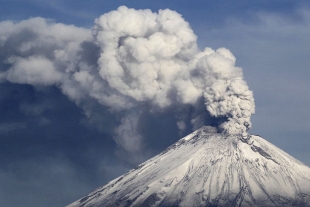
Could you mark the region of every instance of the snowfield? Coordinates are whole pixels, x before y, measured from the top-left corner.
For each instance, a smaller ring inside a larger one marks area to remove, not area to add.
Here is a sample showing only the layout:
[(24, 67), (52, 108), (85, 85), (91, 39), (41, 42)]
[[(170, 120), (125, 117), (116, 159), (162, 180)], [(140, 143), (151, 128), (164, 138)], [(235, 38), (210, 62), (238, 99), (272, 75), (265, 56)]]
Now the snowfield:
[(282, 206), (300, 206), (305, 207), (310, 206), (310, 168), (262, 138), (258, 136), (226, 135), (218, 133), (209, 133), (206, 126), (198, 130), (180, 140), (158, 155), (148, 160), (129, 172), (115, 179), (81, 199), (69, 205), (68, 207), (135, 207), (178, 206), (182, 207), (215, 206)]

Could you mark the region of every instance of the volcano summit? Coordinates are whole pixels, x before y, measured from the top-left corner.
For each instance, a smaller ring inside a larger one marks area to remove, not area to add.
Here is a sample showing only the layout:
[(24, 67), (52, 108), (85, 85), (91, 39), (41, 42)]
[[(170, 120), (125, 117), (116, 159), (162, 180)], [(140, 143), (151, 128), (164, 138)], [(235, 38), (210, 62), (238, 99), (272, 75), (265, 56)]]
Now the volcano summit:
[(164, 207), (171, 206), (189, 207), (200, 206), (208, 207), (215, 206), (240, 206), (244, 207), (251, 206), (310, 206), (310, 168), (259, 136), (253, 135), (243, 136), (239, 134), (229, 135), (215, 132), (212, 128), (204, 126), (169, 147), (165, 151), (143, 163), (134, 169), (92, 192), (83, 198), (69, 205), (68, 207), (137, 207), (160, 206)]

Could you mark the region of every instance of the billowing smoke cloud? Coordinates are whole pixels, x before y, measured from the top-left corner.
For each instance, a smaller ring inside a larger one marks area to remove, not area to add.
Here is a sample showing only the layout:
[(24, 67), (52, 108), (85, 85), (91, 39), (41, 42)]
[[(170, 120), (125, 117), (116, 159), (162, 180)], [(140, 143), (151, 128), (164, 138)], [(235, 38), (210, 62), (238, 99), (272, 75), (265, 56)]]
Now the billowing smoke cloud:
[[(57, 86), (60, 90), (85, 111), (86, 116), (91, 120), (95, 120), (97, 126), (105, 131), (112, 127), (112, 135), (121, 148), (130, 153), (137, 153), (144, 145), (144, 138), (141, 132), (142, 120), (143, 115), (154, 116), (158, 114), (167, 114), (172, 117), (181, 134), (188, 129), (194, 130), (204, 125), (210, 125), (225, 133), (245, 133), (251, 126), (250, 117), (254, 112), (254, 102), (253, 95), (243, 78), (242, 69), (235, 66), (235, 58), (229, 50), (225, 48), (214, 50), (206, 47), (202, 52), (197, 45), (197, 38), (187, 22), (177, 12), (166, 9), (154, 14), (151, 10), (135, 10), (122, 6), (116, 10), (105, 14), (95, 20), (95, 25), (91, 30), (63, 24), (40, 18), (35, 18), (15, 23), (8, 21), (0, 23), (0, 52), (1, 66), (0, 81), (7, 81), (20, 84), (30, 84), (37, 88), (52, 86)], [(114, 116), (115, 125), (105, 125), (96, 113), (99, 105), (108, 116)]]

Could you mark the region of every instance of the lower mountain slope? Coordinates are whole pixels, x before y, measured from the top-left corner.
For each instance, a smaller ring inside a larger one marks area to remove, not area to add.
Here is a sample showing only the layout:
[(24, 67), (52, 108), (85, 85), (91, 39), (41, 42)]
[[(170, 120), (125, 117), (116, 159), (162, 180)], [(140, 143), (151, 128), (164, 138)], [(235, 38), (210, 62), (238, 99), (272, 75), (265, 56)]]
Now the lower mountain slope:
[(158, 155), (148, 160), (129, 172), (113, 180), (104, 186), (95, 190), (85, 197), (69, 205), (68, 207), (170, 207), (200, 207), (227, 206), (231, 207), (240, 206), (244, 207), (251, 206), (275, 206), (288, 207), (295, 206), (310, 207), (310, 168), (262, 138), (254, 135), (226, 135), (219, 133), (210, 133), (209, 127), (203, 127), (180, 140)]

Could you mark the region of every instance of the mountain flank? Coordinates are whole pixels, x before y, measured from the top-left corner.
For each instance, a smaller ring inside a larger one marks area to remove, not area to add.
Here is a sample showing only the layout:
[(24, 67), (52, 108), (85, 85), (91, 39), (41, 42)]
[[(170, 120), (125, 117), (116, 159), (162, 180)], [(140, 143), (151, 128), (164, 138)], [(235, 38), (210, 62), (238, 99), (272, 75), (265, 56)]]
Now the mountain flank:
[(150, 159), (123, 175), (115, 179), (68, 206), (69, 207), (193, 207), (227, 207), (240, 207), (254, 206), (285, 207), (298, 206), (306, 207), (310, 206), (310, 168), (259, 136), (238, 134), (232, 135), (216, 133), (208, 127), (202, 127), (169, 147), (158, 155)]

